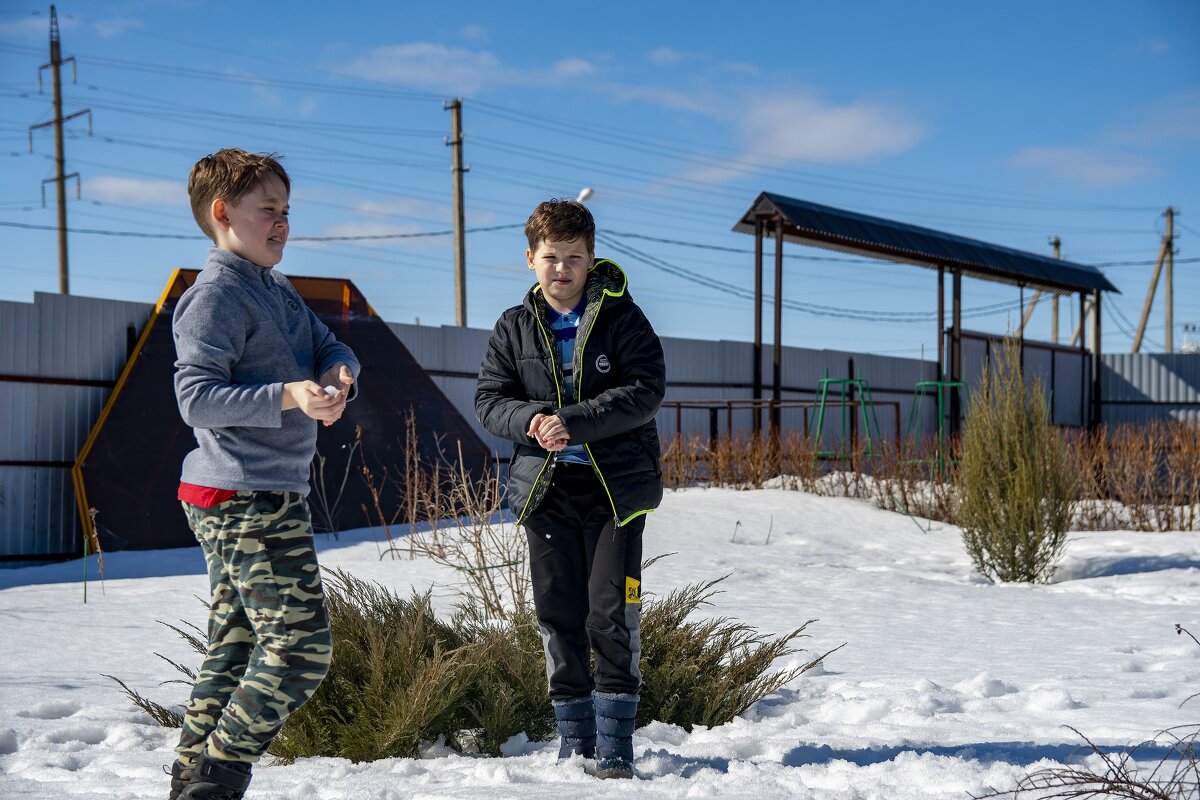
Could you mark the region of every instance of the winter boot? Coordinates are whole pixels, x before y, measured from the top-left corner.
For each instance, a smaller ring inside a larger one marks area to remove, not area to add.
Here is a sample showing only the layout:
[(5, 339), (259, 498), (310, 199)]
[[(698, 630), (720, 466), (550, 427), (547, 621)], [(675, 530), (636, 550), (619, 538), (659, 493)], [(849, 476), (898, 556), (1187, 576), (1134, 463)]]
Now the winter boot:
[(181, 800), (241, 800), (251, 780), (251, 764), (212, 758), (205, 752), (200, 755), (195, 767), (190, 781), (179, 796)]
[(596, 755), (598, 759), (596, 777), (601, 778), (629, 779), (633, 777), (633, 755), (632, 736), (636, 722), (639, 695), (635, 694), (619, 693), (605, 693), (596, 691), (594, 695), (595, 700), (597, 737)]
[(596, 728), (595, 709), (591, 695), (584, 697), (552, 701), (560, 737), (559, 759), (565, 759), (577, 754), (589, 759), (595, 758), (596, 746)]
[(164, 765), (163, 770), (171, 776), (171, 790), (169, 796), (169, 800), (178, 800), (183, 790), (192, 777), (193, 772), (193, 768), (185, 768), (177, 759), (173, 764), (169, 771)]

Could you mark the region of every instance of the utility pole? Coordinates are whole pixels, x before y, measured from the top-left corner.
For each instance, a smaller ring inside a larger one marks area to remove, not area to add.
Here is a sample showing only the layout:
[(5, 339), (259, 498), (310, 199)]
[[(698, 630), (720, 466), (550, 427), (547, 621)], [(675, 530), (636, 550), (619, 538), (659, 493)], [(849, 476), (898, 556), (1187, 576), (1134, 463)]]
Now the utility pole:
[(1164, 345), (1165, 353), (1174, 353), (1173, 340), (1173, 223), (1175, 211), (1169, 206), (1166, 210), (1166, 223), (1165, 232), (1166, 250), (1165, 257), (1166, 261), (1165, 282), (1165, 324)]
[[(1051, 316), (1052, 340), (1053, 344), (1059, 344), (1059, 296), (1056, 292), (1052, 298)], [(1050, 243), (1053, 249), (1053, 257), (1057, 260), (1061, 260), (1061, 240), (1057, 235), (1051, 238)]]
[[(1025, 330), (1040, 298), (1042, 293), (1039, 288), (1032, 297), (1029, 306), (1025, 309), (1017, 336), (1023, 340)], [(1058, 305), (1058, 295), (1054, 294), (1052, 300), (1052, 327), (1053, 343), (1058, 344), (1058, 329), (1057, 325)], [(1052, 237), (1050, 241), (1054, 248), (1054, 257), (1060, 260), (1060, 240), (1056, 237)]]
[(1171, 327), (1173, 320), (1173, 291), (1171, 271), (1173, 264), (1172, 252), (1173, 248), (1173, 226), (1174, 208), (1168, 207), (1165, 213), (1167, 222), (1163, 238), (1151, 278), (1131, 350), (1131, 353), (1138, 353), (1142, 342), (1164, 262), (1168, 263), (1166, 322), (1167, 326), (1164, 346), (1167, 352), (1173, 352), (1173, 340), (1171, 336)]
[(1078, 340), (1082, 348), (1086, 349), (1086, 323), (1090, 319), (1093, 307), (1092, 299), (1090, 297), (1081, 301), (1081, 318), (1073, 333), (1069, 346), (1074, 347)]
[(469, 166), (464, 167), (462, 152), (463, 137), (462, 128), (462, 99), (458, 98), (443, 104), (444, 110), (449, 109), (452, 115), (452, 134), (445, 144), (453, 148), (452, 166), (454, 251), (455, 265), (454, 280), (456, 325), (464, 328), (467, 324), (466, 293), (466, 267), (464, 221), (463, 173), (469, 170)]
[(59, 293), (69, 295), (69, 281), (66, 194), (66, 181), (73, 176), (77, 183), (77, 199), (81, 192), (78, 172), (65, 174), (63, 122), (87, 114), (89, 122), (88, 135), (92, 135), (91, 110), (87, 109), (73, 113), (64, 118), (62, 112), (61, 66), (68, 61), (72, 63), (73, 83), (77, 79), (75, 58), (62, 59), (59, 29), (55, 5), (50, 6), (50, 62), (41, 66), (38, 73), (39, 95), (42, 91), (42, 70), (50, 67), (52, 75), (54, 118), (50, 121), (29, 127), (29, 152), (33, 152), (33, 130), (53, 125), (55, 134), (55, 153), (56, 177), (42, 181), (43, 208), (45, 204), (45, 183), (56, 182), (59, 265)]

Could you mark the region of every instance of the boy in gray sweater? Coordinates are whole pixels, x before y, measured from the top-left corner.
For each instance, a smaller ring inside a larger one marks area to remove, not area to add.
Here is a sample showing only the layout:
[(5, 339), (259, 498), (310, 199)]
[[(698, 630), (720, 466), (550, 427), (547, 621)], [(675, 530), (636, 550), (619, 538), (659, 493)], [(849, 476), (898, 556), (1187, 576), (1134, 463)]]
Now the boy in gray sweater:
[(177, 353), (175, 391), (182, 418), (193, 429), (198, 445), (184, 460), (178, 497), (205, 555), (211, 587), (207, 654), (189, 699), (172, 774), (171, 798), (241, 798), (249, 783), (251, 767), (267, 749), (288, 716), (311, 697), (329, 669), (332, 643), (306, 499), (310, 461), (314, 457), (318, 422), (329, 426), (339, 419), (356, 388), (359, 365), (353, 353), (308, 309), (294, 287), (276, 270), (288, 237), (289, 177), (276, 158), (227, 148), (197, 162), (187, 185), (197, 224), (214, 242), (204, 269), (177, 304), (172, 324)]

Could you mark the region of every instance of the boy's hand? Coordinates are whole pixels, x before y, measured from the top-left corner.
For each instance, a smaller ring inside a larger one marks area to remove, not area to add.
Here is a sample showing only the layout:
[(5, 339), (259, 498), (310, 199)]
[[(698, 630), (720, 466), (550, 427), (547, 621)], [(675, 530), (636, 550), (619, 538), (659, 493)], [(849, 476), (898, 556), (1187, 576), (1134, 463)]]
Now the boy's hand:
[(320, 378), (320, 384), (323, 386), (333, 386), (338, 389), (340, 395), (347, 398), (349, 388), (353, 385), (354, 381), (353, 373), (347, 365), (343, 363), (337, 363), (326, 371)]
[(533, 417), (527, 435), (536, 439), (542, 448), (552, 452), (559, 452), (569, 444), (569, 435), (565, 426), (562, 421), (557, 415), (551, 416), (539, 413)]
[(312, 380), (287, 383), (283, 384), (282, 411), (298, 408), (307, 416), (328, 426), (340, 418), (345, 408), (346, 398), (342, 392), (332, 396), (327, 394), (321, 385)]

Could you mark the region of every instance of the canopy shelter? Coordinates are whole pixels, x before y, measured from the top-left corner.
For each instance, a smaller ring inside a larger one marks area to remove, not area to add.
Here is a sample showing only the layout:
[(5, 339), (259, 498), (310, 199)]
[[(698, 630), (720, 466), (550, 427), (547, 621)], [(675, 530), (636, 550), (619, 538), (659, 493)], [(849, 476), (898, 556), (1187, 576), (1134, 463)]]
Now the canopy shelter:
[[(754, 399), (762, 398), (762, 342), (763, 242), (768, 235), (775, 238), (774, 344), (772, 433), (779, 431), (778, 403), (782, 401), (781, 356), (783, 249), (785, 240), (855, 255), (937, 269), (938, 275), (938, 376), (941, 381), (948, 366), (950, 382), (962, 380), (962, 279), (964, 275), (1059, 295), (1080, 294), (1080, 351), (1087, 350), (1082, 326), (1091, 300), (1092, 343), (1090, 379), (1091, 383), (1089, 420), (1093, 423), (1099, 420), (1100, 386), (1101, 292), (1118, 290), (1099, 269), (913, 225), (857, 213), (763, 191), (732, 230), (755, 235), (755, 328)], [(952, 275), (951, 327), (945, 325), (944, 282), (946, 271)], [(960, 397), (951, 393), (951, 425), (958, 424)], [(951, 348), (948, 365), (944, 350), (947, 337)]]

